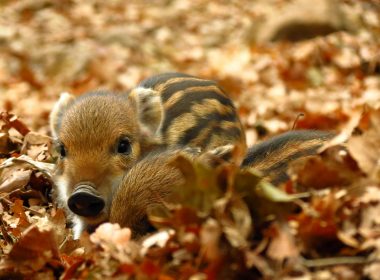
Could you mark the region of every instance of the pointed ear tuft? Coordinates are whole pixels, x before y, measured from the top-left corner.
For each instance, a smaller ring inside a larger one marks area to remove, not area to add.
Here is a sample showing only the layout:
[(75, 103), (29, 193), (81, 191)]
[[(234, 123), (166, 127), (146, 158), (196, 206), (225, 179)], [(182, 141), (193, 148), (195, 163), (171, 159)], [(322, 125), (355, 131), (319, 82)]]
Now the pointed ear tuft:
[(65, 92), (61, 94), (59, 99), (55, 104), (50, 114), (50, 127), (53, 138), (57, 138), (59, 133), (60, 123), (63, 113), (72, 102), (75, 98), (73, 95), (66, 92)]
[(132, 102), (135, 102), (136, 106), (140, 129), (144, 138), (146, 137), (151, 139), (159, 137), (158, 133), (161, 123), (163, 119), (163, 107), (160, 96), (158, 92), (148, 88), (139, 87), (132, 90), (130, 94), (130, 98)]

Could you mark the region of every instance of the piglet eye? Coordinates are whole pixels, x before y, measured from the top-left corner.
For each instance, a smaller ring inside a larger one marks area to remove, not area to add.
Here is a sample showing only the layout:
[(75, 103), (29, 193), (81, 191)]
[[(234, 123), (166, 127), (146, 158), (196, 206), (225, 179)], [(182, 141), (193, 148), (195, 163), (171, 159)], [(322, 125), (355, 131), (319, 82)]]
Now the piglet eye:
[(131, 145), (130, 141), (126, 138), (121, 138), (123, 139), (120, 139), (118, 144), (117, 151), (118, 153), (125, 154), (129, 154), (131, 151)]
[(61, 143), (59, 144), (58, 145), (58, 151), (60, 155), (61, 159), (62, 158), (66, 157), (66, 151), (65, 146)]

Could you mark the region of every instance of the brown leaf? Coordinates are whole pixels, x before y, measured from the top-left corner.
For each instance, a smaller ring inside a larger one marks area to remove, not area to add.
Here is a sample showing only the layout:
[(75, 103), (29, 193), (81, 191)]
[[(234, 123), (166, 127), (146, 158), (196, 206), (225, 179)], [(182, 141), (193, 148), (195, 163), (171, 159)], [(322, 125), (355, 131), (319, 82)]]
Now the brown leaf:
[(33, 170), (17, 170), (10, 174), (9, 173), (10, 177), (6, 178), (6, 180), (1, 183), (0, 188), (0, 192), (7, 193), (11, 192), (17, 189), (20, 189), (26, 186), (29, 182), (31, 177), (32, 171)]
[[(337, 212), (342, 202), (335, 199), (334, 193), (330, 191), (326, 196), (320, 197), (313, 197), (310, 206), (306, 208), (300, 213), (292, 217), (292, 220), (296, 221), (298, 225), (298, 233), (307, 249), (308, 248), (313, 247), (312, 248), (324, 250), (334, 250), (339, 244), (337, 235), (338, 231), (338, 216)], [(336, 245), (328, 247), (330, 243)]]
[(66, 280), (75, 279), (77, 275), (76, 275), (78, 268), (86, 262), (86, 260), (82, 257), (72, 257), (63, 255), (62, 258), (63, 262), (67, 268), (63, 274), (62, 273), (61, 279)]
[(358, 200), (360, 204), (360, 217), (361, 215), (360, 223), (357, 229), (361, 236), (367, 238), (371, 238), (375, 237), (378, 233), (380, 226), (380, 219), (379, 215), (380, 207), (380, 191), (378, 187), (373, 186), (365, 188), (365, 192)]
[(192, 159), (179, 155), (171, 164), (180, 170), (184, 176), (185, 180), (185, 184), (179, 188), (175, 188), (169, 200), (174, 203), (182, 203), (183, 205), (191, 207), (203, 213), (209, 213), (215, 200), (221, 196), (222, 189), (218, 181), (219, 174), (223, 172), (223, 168), (210, 169), (201, 162), (193, 161)]
[(215, 215), (216, 218), (222, 226), (222, 230), (232, 246), (238, 248), (245, 248), (248, 244), (247, 239), (251, 232), (253, 227), (251, 218), (248, 206), (245, 203), (241, 198), (237, 197), (232, 197), (228, 196), (222, 198), (218, 200), (214, 203)]
[(23, 145), (21, 149), (21, 153), (26, 155), (30, 157), (32, 160), (45, 161), (51, 161), (52, 159), (51, 151), (50, 151), (52, 144), (52, 140), (50, 137), (33, 132), (29, 132), (29, 133), (25, 135)]
[(294, 237), (290, 232), (290, 229), (284, 224), (281, 225), (276, 223), (271, 226), (271, 231), (273, 235), (267, 251), (267, 254), (271, 259), (281, 261), (288, 258), (295, 258), (299, 257), (300, 253), (299, 249), (296, 244)]
[(353, 133), (356, 127), (358, 126), (363, 115), (363, 111), (362, 108), (354, 109), (351, 113), (350, 118), (343, 128), (340, 131), (340, 133), (330, 140), (325, 143), (319, 150), (320, 153), (330, 147), (334, 146), (339, 145), (347, 141)]
[(380, 110), (372, 110), (368, 113), (369, 117), (368, 122), (364, 131), (362, 135), (357, 135), (353, 136), (348, 140), (347, 147), (351, 155), (357, 162), (362, 171), (363, 171), (369, 175), (372, 175), (374, 171), (379, 172), (380, 166), (379, 167), (380, 149)]
[(210, 261), (217, 260), (220, 256), (221, 252), (220, 251), (219, 245), (220, 243), (220, 239), (222, 235), (222, 230), (220, 226), (216, 220), (209, 218), (202, 226), (200, 233), (200, 240), (203, 252), (204, 252), (206, 260), (212, 262)]
[(141, 263), (139, 268), (142, 273), (151, 278), (156, 276), (160, 273), (161, 269), (156, 263), (148, 259), (146, 259)]
[(51, 214), (50, 221), (51, 223), (54, 227), (55, 232), (57, 241), (58, 244), (62, 244), (63, 241), (68, 239), (68, 235), (66, 227), (66, 218), (63, 209), (56, 209), (58, 210)]
[(20, 134), (24, 136), (28, 133), (30, 132), (30, 131), (24, 123), (18, 119), (18, 117), (12, 114), (10, 114), (7, 112), (4, 112), (0, 113), (0, 120), (1, 120), (5, 123), (7, 127), (16, 129)]
[(315, 129), (326, 130), (330, 130), (336, 127), (341, 120), (337, 119), (337, 118), (341, 116), (335, 116), (331, 114), (329, 115), (324, 114), (320, 113), (305, 113), (303, 117), (298, 119), (296, 123), (296, 128), (299, 129)]
[(25, 213), (25, 211), (23, 205), (23, 201), (19, 199), (17, 199), (13, 204), (11, 207), (11, 209), (13, 212), (15, 216), (19, 218), (19, 221), (17, 226), (23, 229), (30, 225), (30, 223)]
[(12, 152), (14, 152), (17, 146), (16, 144), (12, 142), (8, 132), (0, 132), (0, 155), (6, 155)]
[(16, 158), (14, 157), (9, 158), (0, 164), (0, 169), (14, 166), (18, 166), (23, 167), (27, 164), (31, 165), (34, 168), (42, 172), (47, 178), (51, 178), (53, 173), (55, 169), (55, 164), (36, 161), (25, 155), (22, 155)]
[(321, 155), (302, 158), (291, 163), (289, 173), (296, 175), (296, 182), (301, 186), (307, 190), (314, 189), (320, 189), (338, 186), (346, 186), (353, 183), (363, 176), (362, 172), (358, 168), (356, 163), (342, 146), (335, 146), (330, 148), (329, 148)]
[(53, 229), (47, 230), (42, 231), (35, 226), (31, 226), (24, 232), (21, 237), (18, 241), (13, 247), (9, 255), (10, 259), (15, 263), (18, 263), (32, 268), (36, 271), (44, 267), (46, 263), (53, 259), (58, 259), (58, 249)]

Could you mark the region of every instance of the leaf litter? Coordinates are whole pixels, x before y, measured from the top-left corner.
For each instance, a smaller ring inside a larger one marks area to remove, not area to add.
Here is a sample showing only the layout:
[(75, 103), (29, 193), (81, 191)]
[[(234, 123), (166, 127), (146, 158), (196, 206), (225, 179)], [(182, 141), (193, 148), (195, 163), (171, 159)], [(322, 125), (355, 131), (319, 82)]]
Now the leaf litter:
[[(366, 4), (342, 0), (340, 4), (361, 19), (358, 33), (339, 32), (298, 42), (277, 42), (259, 45), (247, 40), (252, 30), (250, 19), (260, 15), (243, 3), (171, 1), (165, 5), (160, 1), (146, 5), (139, 1), (120, 1), (66, 2), (20, 0), (3, 2), (0, 7), (4, 16), (1, 22), (0, 98), (0, 259), (0, 279), (165, 279), (364, 279), (380, 279), (380, 258), (379, 125), (380, 83), (379, 74), (379, 13), (373, 0)], [(165, 211), (154, 209), (148, 213), (151, 221), (159, 230), (138, 240), (132, 240), (130, 230), (107, 222), (90, 235), (84, 234), (79, 241), (73, 240), (64, 212), (55, 205), (51, 177), (56, 156), (48, 132), (48, 114), (60, 92), (68, 91), (77, 94), (100, 87), (125, 91), (150, 74), (174, 70), (218, 80), (235, 101), (247, 133), (248, 143), (252, 144), (289, 129), (324, 129), (336, 131), (338, 136), (325, 145), (317, 155), (293, 162), (288, 169), (289, 181), (274, 186), (252, 170), (237, 170), (236, 165), (223, 163), (209, 170), (200, 163), (179, 157), (175, 163), (185, 174), (186, 184), (167, 204)]]

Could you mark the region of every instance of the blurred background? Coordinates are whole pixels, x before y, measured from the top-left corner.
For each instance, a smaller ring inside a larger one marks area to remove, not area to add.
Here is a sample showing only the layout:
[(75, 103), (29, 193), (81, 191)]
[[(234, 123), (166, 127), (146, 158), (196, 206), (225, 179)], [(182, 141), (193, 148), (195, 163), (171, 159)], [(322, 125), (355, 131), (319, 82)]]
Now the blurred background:
[(252, 144), (262, 137), (291, 129), (300, 113), (305, 115), (297, 121), (297, 128), (337, 129), (340, 124), (345, 122), (353, 108), (369, 102), (375, 106), (380, 105), (380, 5), (378, 1), (334, 0), (268, 0), (211, 1), (189, 0), (124, 1), (118, 0), (0, 0), (0, 111), (8, 111), (17, 115), (32, 129), (48, 134), (48, 116), (53, 104), (62, 92), (67, 91), (78, 95), (89, 90), (102, 89), (126, 91), (148, 76), (167, 71), (178, 71), (216, 80), (227, 90), (235, 101), (247, 130), (248, 143)]

